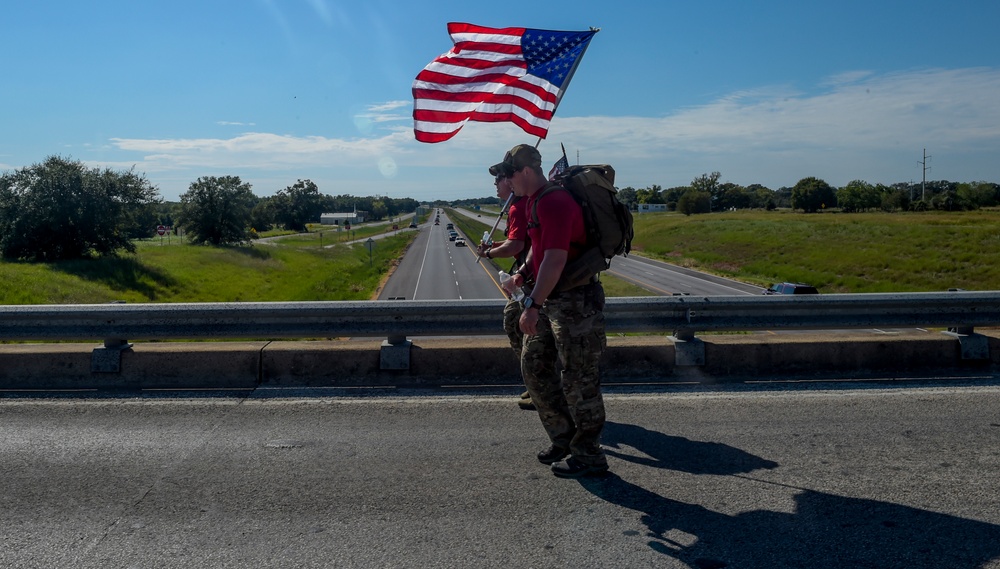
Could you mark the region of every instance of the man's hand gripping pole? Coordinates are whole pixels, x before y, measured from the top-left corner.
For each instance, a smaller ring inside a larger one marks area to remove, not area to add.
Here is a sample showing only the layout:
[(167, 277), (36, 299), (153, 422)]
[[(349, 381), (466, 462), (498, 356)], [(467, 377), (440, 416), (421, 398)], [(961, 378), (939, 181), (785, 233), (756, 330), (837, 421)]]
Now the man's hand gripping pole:
[[(492, 235), (497, 229), (508, 207), (515, 194), (511, 193), (501, 208), (500, 213), (492, 228), (484, 240), (480, 244), (481, 246), (485, 244), (491, 245), (493, 241)], [(476, 262), (479, 263), (482, 257), (479, 255), (477, 249), (477, 255)]]

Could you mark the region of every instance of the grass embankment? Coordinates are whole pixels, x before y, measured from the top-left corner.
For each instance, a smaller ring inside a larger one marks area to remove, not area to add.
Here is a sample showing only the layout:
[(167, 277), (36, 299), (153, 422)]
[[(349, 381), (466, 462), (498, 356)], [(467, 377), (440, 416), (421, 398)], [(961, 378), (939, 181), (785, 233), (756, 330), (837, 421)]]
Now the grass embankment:
[(372, 298), (380, 283), (417, 233), (408, 231), (377, 241), (371, 255), (363, 245), (320, 247), (318, 234), (289, 237), (294, 243), (271, 245), (259, 244), (249, 247), (215, 247), (190, 245), (174, 236), (169, 243), (158, 239), (140, 242), (137, 254), (115, 258), (47, 264), (0, 262), (0, 279), (6, 284), (0, 291), (0, 304), (45, 304), (100, 303), (122, 300), (129, 302), (305, 301), (314, 300), (367, 300)]
[(823, 293), (902, 292), (933, 292), (955, 287), (970, 290), (1000, 290), (1000, 212), (985, 210), (972, 212), (874, 213), (850, 214), (839, 213), (805, 214), (786, 212), (738, 212), (687, 216), (663, 213), (636, 215), (633, 250), (642, 255), (764, 286), (774, 282), (797, 281), (815, 285)]
[[(953, 287), (975, 290), (1000, 290), (1000, 211), (952, 213), (799, 214), (788, 212), (740, 212), (690, 216), (663, 213), (636, 215), (634, 250), (643, 255), (760, 285), (786, 280), (808, 282), (826, 293), (943, 291)], [(140, 242), (136, 256), (45, 264), (0, 261), (0, 304), (51, 304), (129, 302), (360, 300), (372, 298), (380, 283), (417, 233), (406, 230), (376, 242), (371, 265), (364, 245), (325, 247), (335, 242), (338, 232), (317, 231), (284, 238), (272, 245), (226, 248), (189, 245), (176, 237)], [(496, 217), (471, 219), (453, 212), (451, 217), (473, 246)], [(606, 274), (603, 279), (608, 296), (636, 296), (650, 293)], [(364, 234), (358, 225), (356, 238), (388, 231), (386, 226), (367, 227)], [(503, 261), (496, 268), (510, 268)]]

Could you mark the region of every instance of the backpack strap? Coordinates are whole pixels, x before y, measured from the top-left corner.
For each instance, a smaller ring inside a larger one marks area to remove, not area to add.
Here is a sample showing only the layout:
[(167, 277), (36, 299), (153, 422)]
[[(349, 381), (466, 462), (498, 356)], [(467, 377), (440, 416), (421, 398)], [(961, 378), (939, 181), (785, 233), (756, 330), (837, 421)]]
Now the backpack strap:
[(540, 225), (537, 213), (537, 204), (540, 199), (549, 193), (554, 190), (558, 190), (569, 191), (560, 184), (555, 182), (548, 182), (539, 192), (538, 196), (533, 200), (532, 205), (531, 217), (528, 223), (528, 229), (534, 229), (540, 226)]

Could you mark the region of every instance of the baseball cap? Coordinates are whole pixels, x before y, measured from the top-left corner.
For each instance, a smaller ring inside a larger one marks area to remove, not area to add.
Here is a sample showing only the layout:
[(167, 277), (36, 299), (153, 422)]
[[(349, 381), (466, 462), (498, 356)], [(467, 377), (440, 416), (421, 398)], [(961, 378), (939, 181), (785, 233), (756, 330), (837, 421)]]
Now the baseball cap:
[(541, 156), (538, 150), (533, 146), (526, 144), (521, 144), (514, 147), (506, 153), (503, 161), (490, 167), (489, 170), (490, 174), (497, 176), (502, 175), (509, 176), (514, 172), (520, 170), (526, 166), (529, 166), (537, 168), (541, 166)]

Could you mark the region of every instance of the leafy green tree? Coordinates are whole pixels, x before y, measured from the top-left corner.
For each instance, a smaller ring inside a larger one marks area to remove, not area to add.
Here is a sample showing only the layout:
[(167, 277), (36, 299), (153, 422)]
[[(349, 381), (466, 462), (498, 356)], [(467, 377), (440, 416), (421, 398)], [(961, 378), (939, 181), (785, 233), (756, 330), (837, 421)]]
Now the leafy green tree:
[(181, 195), (181, 225), (185, 230), (193, 243), (209, 243), (215, 245), (248, 243), (250, 239), (249, 229), (252, 211), (257, 199), (252, 192), (250, 184), (242, 182), (238, 176), (229, 176), (217, 177), (202, 177), (190, 184), (188, 191)]
[(260, 199), (252, 210), (250, 225), (252, 229), (258, 233), (271, 230), (275, 222), (274, 201), (273, 195), (272, 197)]
[(636, 190), (631, 187), (626, 187), (618, 190), (617, 195), (618, 200), (631, 210), (635, 210), (637, 206)]
[(984, 182), (977, 182), (975, 183), (962, 183), (957, 185), (957, 194), (962, 203), (967, 204), (968, 209), (978, 209), (982, 207), (990, 207), (998, 205), (998, 185)]
[(881, 208), (882, 202), (882, 192), (875, 186), (863, 180), (854, 180), (844, 187), (836, 191), (836, 195), (837, 203), (842, 210), (846, 212), (859, 212)]
[(385, 218), (390, 213), (384, 199), (375, 199), (377, 200), (372, 200), (369, 211), (370, 215), (373, 220), (380, 220)]
[(910, 199), (909, 188), (904, 186), (896, 187), (886, 186), (882, 184), (877, 184), (875, 189), (879, 192), (881, 199), (881, 209), (886, 212), (899, 211), (907, 211), (910, 207), (911, 200)]
[(315, 183), (310, 180), (300, 180), (293, 185), (287, 187), (276, 194), (271, 204), (275, 222), (282, 225), (288, 230), (299, 231), (305, 230), (308, 223), (318, 223), (324, 208), (324, 199)]
[(742, 209), (747, 209), (751, 207), (752, 197), (743, 186), (729, 182), (719, 184), (717, 194), (717, 205), (719, 210)]
[(934, 209), (948, 211), (955, 211), (965, 209), (964, 205), (959, 197), (957, 190), (953, 188), (949, 188), (934, 196), (929, 202)]
[(746, 192), (750, 195), (750, 208), (765, 209), (769, 211), (774, 210), (776, 206), (775, 192), (760, 184), (751, 184), (745, 188)]
[(834, 207), (837, 205), (835, 190), (824, 181), (814, 177), (808, 177), (799, 181), (791, 190), (791, 205), (793, 209), (801, 209), (808, 213), (813, 213), (822, 209)]
[(94, 255), (114, 254), (121, 250), (135, 252), (135, 246), (131, 239), (136, 236), (151, 236), (154, 229), (152, 211), (159, 200), (158, 191), (145, 177), (132, 171), (122, 172), (86, 168), (81, 162), (51, 155), (43, 162), (0, 176), (0, 251), (5, 258), (46, 261), (82, 258)]
[(711, 212), (711, 194), (706, 191), (702, 191), (694, 189), (693, 188), (681, 195), (677, 202), (677, 211), (687, 216), (694, 214)]
[(678, 186), (667, 189), (662, 192), (663, 197), (670, 211), (677, 211), (677, 205), (681, 197), (686, 192), (692, 188), (689, 186)]
[(792, 207), (792, 201), (791, 197), (792, 193), (792, 188), (784, 186), (774, 191), (774, 198), (776, 206), (780, 208), (788, 207), (788, 208)]
[(665, 203), (661, 194), (660, 187), (661, 186), (655, 185), (653, 186), (637, 190), (636, 191), (636, 198), (638, 203), (647, 204), (656, 204)]
[(717, 171), (710, 174), (704, 174), (694, 179), (691, 183), (691, 187), (697, 191), (706, 192), (711, 196), (711, 210), (717, 210), (721, 209), (720, 198), (720, 186), (719, 181), (721, 174)]

